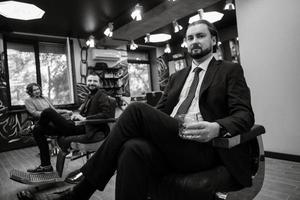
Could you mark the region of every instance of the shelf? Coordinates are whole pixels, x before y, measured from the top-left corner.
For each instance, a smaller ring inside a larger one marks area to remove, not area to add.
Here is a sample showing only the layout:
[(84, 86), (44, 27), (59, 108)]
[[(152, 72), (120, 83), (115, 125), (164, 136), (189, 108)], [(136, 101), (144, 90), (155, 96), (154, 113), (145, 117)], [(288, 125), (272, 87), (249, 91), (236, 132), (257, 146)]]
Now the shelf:
[(97, 71), (113, 71), (121, 69), (121, 67), (117, 68), (105, 68), (101, 69), (90, 66), (88, 66), (88, 69), (91, 69)]
[(115, 86), (111, 87), (102, 87), (99, 89), (120, 89), (122, 87), (118, 86)]

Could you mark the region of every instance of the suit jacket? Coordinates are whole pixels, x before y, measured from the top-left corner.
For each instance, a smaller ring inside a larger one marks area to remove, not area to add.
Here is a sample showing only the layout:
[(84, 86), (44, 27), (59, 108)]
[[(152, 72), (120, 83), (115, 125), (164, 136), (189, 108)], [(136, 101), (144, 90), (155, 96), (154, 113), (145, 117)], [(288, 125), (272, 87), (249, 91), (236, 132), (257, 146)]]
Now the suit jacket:
[[(250, 91), (245, 80), (242, 67), (238, 64), (226, 61), (217, 61), (213, 58), (209, 64), (200, 89), (199, 106), (203, 119), (210, 122), (217, 122), (223, 127), (232, 135), (241, 134), (250, 130), (250, 129), (254, 124), (254, 116), (251, 105), (250, 96)], [(251, 186), (251, 174), (250, 147), (248, 143), (239, 145), (231, 149), (225, 149), (217, 148), (217, 151), (223, 163), (231, 174), (236, 178), (236, 180), (244, 186)], [(166, 114), (170, 115), (179, 100), (179, 96), (191, 68), (192, 67), (187, 67), (171, 75), (167, 86), (162, 97), (158, 103), (157, 108)]]
[[(89, 97), (89, 95), (85, 100), (85, 101), (79, 109), (80, 113), (81, 114), (87, 118), (85, 119), (99, 119), (114, 118), (115, 116), (115, 106), (116, 108), (115, 100), (107, 95), (106, 95), (105, 91), (99, 89), (96, 93), (96, 94), (92, 96), (90, 102), (89, 102), (87, 107), (86, 112), (83, 111), (84, 107), (83, 105), (85, 104)], [(103, 137), (108, 134), (109, 130), (109, 128), (107, 124), (100, 124), (94, 125), (88, 124), (86, 125), (85, 126), (85, 134), (87, 139), (91, 139), (95, 137), (96, 133), (99, 135), (100, 133), (104, 134)]]

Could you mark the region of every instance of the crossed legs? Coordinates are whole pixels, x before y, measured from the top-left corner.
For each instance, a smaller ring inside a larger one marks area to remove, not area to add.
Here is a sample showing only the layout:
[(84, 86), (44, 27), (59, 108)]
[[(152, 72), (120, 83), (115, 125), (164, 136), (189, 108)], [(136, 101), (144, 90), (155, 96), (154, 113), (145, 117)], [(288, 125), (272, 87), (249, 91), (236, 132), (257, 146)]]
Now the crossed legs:
[(184, 173), (187, 172), (195, 172), (208, 169), (214, 166), (216, 157), (213, 149), (210, 144), (199, 143), (194, 141), (182, 140), (178, 135), (178, 124), (176, 120), (165, 114), (145, 104), (137, 103), (133, 103), (123, 112), (115, 126), (104, 143), (87, 163), (83, 166), (81, 170), (85, 176), (85, 180), (89, 182), (96, 189), (103, 190), (115, 171), (117, 169), (116, 199), (146, 199), (148, 184), (147, 178), (151, 175), (155, 175), (160, 176), (168, 171)]

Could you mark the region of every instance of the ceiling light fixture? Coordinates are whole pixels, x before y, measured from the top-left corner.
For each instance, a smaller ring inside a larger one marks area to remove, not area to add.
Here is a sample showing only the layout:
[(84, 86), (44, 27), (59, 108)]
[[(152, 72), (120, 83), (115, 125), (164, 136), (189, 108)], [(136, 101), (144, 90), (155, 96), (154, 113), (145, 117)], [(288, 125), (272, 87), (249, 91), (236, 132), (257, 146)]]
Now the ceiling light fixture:
[(233, 0), (226, 0), (226, 4), (225, 5), (224, 10), (230, 10), (228, 11), (232, 10), (235, 10), (235, 5), (233, 4)]
[(138, 48), (138, 45), (136, 43), (135, 44), (133, 40), (132, 41), (131, 39), (130, 50), (134, 50)]
[(86, 45), (91, 48), (94, 48), (95, 46), (95, 38), (92, 34), (90, 37), (89, 35), (89, 39), (86, 41)]
[(147, 33), (145, 39), (144, 37), (145, 43), (149, 43), (150, 41), (150, 35), (151, 34)]
[(187, 45), (186, 38), (184, 38), (182, 43), (181, 46), (183, 48), (187, 48)]
[(145, 43), (151, 42), (152, 43), (164, 42), (169, 40), (171, 39), (171, 35), (169, 34), (161, 33), (159, 34), (151, 34), (153, 35), (147, 34), (146, 37), (143, 39), (145, 39)]
[(221, 20), (224, 15), (223, 13), (218, 12), (214, 11), (210, 12), (203, 12), (203, 11), (201, 8), (199, 11), (198, 9), (198, 14), (193, 16), (189, 18), (189, 24), (190, 24), (201, 19), (204, 19), (212, 23), (216, 22), (220, 20)]
[(104, 34), (108, 37), (112, 37), (113, 35), (113, 23), (111, 22), (107, 25), (109, 26), (105, 29)]
[(175, 2), (177, 0), (169, 0), (167, 1)]
[(38, 7), (34, 5), (29, 3), (25, 3), (14, 1), (2, 1), (4, 2), (0, 2), (0, 14), (7, 18), (17, 19), (22, 20), (29, 20), (38, 19), (42, 18), (45, 12), (41, 9)]
[(142, 20), (142, 12), (143, 6), (142, 6), (138, 4), (136, 4), (134, 9), (132, 13), (131, 14), (132, 19), (138, 21)]
[(171, 53), (171, 49), (169, 44), (166, 44), (166, 46), (164, 50), (165, 53)]
[(183, 29), (184, 28), (180, 25), (178, 23), (175, 19), (172, 23), (173, 23), (174, 31), (176, 33)]

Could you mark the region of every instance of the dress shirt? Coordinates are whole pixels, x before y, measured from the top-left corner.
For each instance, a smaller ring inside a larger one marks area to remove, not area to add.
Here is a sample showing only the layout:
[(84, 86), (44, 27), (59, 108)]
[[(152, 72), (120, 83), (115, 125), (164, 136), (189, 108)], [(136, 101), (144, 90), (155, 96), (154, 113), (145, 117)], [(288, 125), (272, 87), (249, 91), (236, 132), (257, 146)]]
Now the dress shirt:
[(182, 103), (186, 98), (189, 92), (191, 85), (193, 81), (195, 72), (194, 71), (195, 68), (198, 67), (202, 69), (199, 73), (199, 80), (196, 91), (195, 96), (193, 100), (187, 113), (186, 114), (188, 115), (193, 114), (197, 114), (197, 118), (200, 122), (201, 121), (203, 120), (199, 106), (199, 94), (201, 85), (203, 81), (203, 79), (207, 70), (209, 62), (210, 62), (213, 56), (208, 57), (205, 61), (198, 65), (197, 64), (195, 61), (196, 60), (193, 60), (191, 69), (187, 78), (184, 85), (179, 97), (179, 100), (177, 104), (174, 108), (171, 114), (171, 115), (173, 118), (176, 114), (178, 109)]

